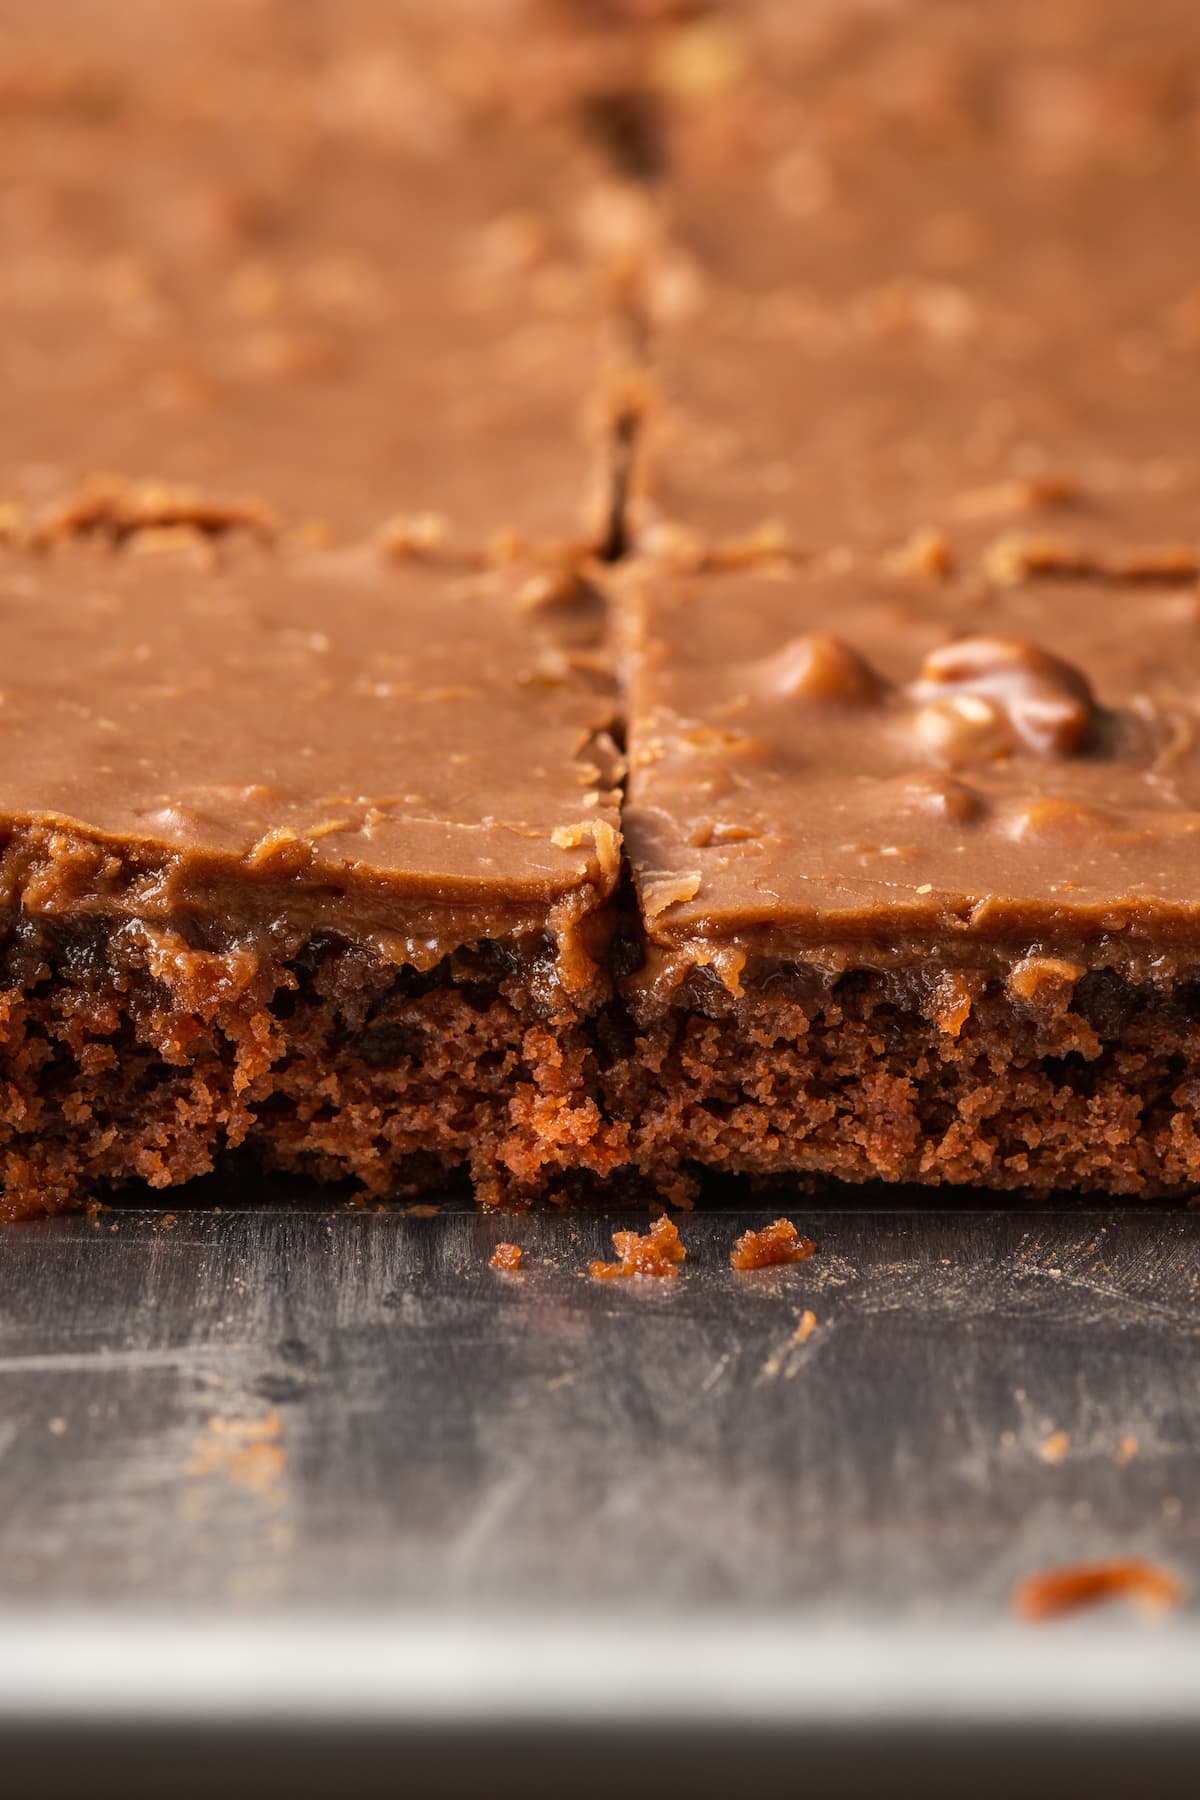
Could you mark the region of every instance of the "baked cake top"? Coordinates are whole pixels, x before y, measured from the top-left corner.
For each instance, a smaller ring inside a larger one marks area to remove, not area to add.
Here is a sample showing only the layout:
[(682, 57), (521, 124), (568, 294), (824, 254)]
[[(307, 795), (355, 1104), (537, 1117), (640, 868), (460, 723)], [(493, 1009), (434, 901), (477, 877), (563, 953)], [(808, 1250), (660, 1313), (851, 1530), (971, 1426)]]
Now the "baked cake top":
[(365, 552), (284, 557), (242, 545), (216, 549), (183, 533), (141, 534), (123, 551), (66, 545), (41, 558), (9, 554), (0, 564), (4, 755), (0, 786), (5, 901), (45, 913), (94, 910), (260, 924), (279, 918), (302, 931), (322, 927), (372, 935), (393, 957), (422, 967), (462, 943), (572, 931), (612, 890), (619, 860), (610, 679), (597, 646), (599, 602), (580, 579), (509, 570), (458, 576)]
[(1129, 940), (1200, 939), (1200, 594), (1193, 588), (1139, 590), (1105, 582), (1033, 583), (998, 589), (975, 583), (891, 580), (851, 572), (843, 575), (751, 574), (627, 578), (623, 601), (631, 769), (624, 828), (651, 940), (704, 957), (717, 945), (744, 953), (825, 946), (844, 961), (904, 960), (942, 944), (948, 957), (975, 955), (981, 941), (1090, 943), (1089, 957), (1122, 956)]

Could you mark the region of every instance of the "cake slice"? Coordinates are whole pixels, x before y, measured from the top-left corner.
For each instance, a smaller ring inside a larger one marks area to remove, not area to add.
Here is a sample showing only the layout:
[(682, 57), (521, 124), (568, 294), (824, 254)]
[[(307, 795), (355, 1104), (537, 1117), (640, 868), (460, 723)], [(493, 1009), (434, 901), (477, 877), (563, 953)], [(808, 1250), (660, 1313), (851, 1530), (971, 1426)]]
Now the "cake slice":
[(0, 562), (4, 759), (0, 787), (0, 1207), (9, 1218), (98, 1198), (128, 1176), (165, 1186), (206, 1170), (225, 1147), (247, 1145), (265, 1165), (353, 1178), (370, 1192), (401, 1193), (470, 1169), (483, 1198), (540, 1198), (585, 1157), (596, 1119), (587, 1018), (607, 998), (606, 949), (620, 858), (611, 680), (598, 648), (599, 602), (583, 580), (508, 570), (455, 575), (362, 553), (286, 557), (178, 532), (139, 534), (123, 552), (70, 544), (41, 559), (9, 553)]
[(1183, 1192), (1200, 1180), (1200, 861), (1200, 600), (1194, 588), (1131, 594), (1112, 582), (1028, 583), (1012, 589), (866, 577), (647, 574), (628, 578), (624, 615), (630, 770), (624, 829), (647, 947), (623, 994), (637, 1028), (604, 1093), (607, 1114), (630, 1124), (630, 1165), (663, 1180), (675, 1169), (976, 1185), (1031, 1194), (1059, 1188), (1145, 1196)]

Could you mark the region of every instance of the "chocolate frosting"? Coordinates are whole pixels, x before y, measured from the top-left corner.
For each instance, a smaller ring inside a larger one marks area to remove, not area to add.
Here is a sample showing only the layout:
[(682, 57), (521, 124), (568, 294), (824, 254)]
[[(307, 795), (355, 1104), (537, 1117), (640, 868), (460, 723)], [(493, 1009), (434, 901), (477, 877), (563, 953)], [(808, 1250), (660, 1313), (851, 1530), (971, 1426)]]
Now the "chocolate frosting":
[(748, 956), (799, 955), (848, 963), (1011, 956), (1046, 942), (1089, 963), (1195, 954), (1200, 947), (1200, 705), (1200, 596), (1195, 589), (1130, 592), (1111, 582), (1029, 583), (1017, 588), (854, 575), (733, 575), (684, 578), (627, 577), (623, 601), (631, 767), (624, 829), (651, 943), (737, 977)]
[(606, 198), (596, 159), (553, 113), (515, 121), (456, 80), (466, 41), (435, 28), (438, 9), (405, 7), (406, 31), (384, 30), (384, 8), (259, 6), (149, 7), (81, 7), (78, 34), (59, 24), (40, 45), (30, 19), (0, 50), (0, 230), (6, 248), (0, 286), (0, 529), (11, 535), (55, 529), (96, 481), (198, 490), (199, 503), (241, 511), (248, 502), (280, 529), (351, 539), (386, 528), (391, 543), (475, 558), (517, 544), (556, 548), (601, 540), (610, 527), (607, 480), (612, 452)]
[(838, 545), (866, 558), (897, 553), (985, 567), (996, 580), (1044, 569), (1154, 576), (1200, 570), (1200, 463), (1193, 429), (1200, 389), (1195, 217), (1200, 168), (1200, 92), (1194, 12), (1169, 4), (966, 6), (925, 1), (892, 7), (729, 6), (692, 50), (709, 55), (707, 90), (693, 91), (683, 55), (664, 99), (670, 131), (657, 244), (648, 259), (644, 302), (653, 348), (640, 518), (645, 544), (707, 554), (728, 543), (806, 555)]
[(194, 921), (227, 934), (275, 929), (299, 938), (320, 928), (366, 938), (391, 959), (426, 967), (463, 943), (556, 940), (562, 963), (584, 960), (591, 924), (616, 881), (619, 860), (612, 688), (594, 646), (598, 601), (582, 581), (507, 570), (455, 576), (362, 552), (289, 557), (169, 541), (152, 552), (145, 537), (125, 552), (66, 547), (45, 558), (9, 554), (0, 564), (0, 631), (5, 645), (0, 792), (0, 901), (32, 913)]

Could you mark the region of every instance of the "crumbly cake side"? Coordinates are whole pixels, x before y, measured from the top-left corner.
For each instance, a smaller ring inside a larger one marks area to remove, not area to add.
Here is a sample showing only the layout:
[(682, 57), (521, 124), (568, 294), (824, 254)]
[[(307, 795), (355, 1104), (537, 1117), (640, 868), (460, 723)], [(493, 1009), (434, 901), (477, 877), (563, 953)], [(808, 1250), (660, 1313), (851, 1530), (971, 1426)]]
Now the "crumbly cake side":
[(716, 981), (692, 980), (665, 1009), (656, 1007), (621, 1037), (621, 1053), (603, 1057), (602, 1105), (608, 1119), (626, 1123), (629, 1175), (677, 1187), (711, 1172), (798, 1180), (968, 1185), (1025, 1196), (1092, 1191), (1143, 1199), (1193, 1192), (1200, 1181), (1200, 965), (1163, 987), (1100, 971), (1084, 976), (1072, 990), (1054, 969), (1036, 994), (1021, 995), (981, 982), (968, 1020), (958, 1022), (932, 971), (906, 975), (852, 972), (835, 979), (793, 963), (735, 1000)]
[(546, 998), (554, 977), (553, 951), (483, 944), (419, 974), (331, 936), (311, 939), (292, 955), (152, 943), (135, 924), (117, 930), (50, 927), (8, 917), (0, 965), (0, 1215), (9, 1219), (77, 1207), (132, 1179), (167, 1188), (209, 1171), (225, 1151), (241, 1147), (263, 1165), (356, 1184), (366, 1195), (391, 1196), (437, 1188), (465, 1172), (482, 1202), (519, 1205), (568, 1199), (582, 1168), (603, 1175), (612, 1157), (599, 1139), (593, 1043), (579, 1010)]

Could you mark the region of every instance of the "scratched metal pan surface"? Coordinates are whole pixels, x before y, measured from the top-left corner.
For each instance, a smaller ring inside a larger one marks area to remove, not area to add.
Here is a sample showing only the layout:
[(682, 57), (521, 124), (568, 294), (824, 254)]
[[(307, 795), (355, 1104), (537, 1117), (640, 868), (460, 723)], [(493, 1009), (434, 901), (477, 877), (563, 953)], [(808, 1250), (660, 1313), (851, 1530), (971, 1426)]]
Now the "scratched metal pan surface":
[[(278, 1184), (234, 1204), (212, 1184), (172, 1214), (135, 1208), (10, 1230), (0, 1256), (0, 1743), (5, 1766), (50, 1792), (212, 1791), (336, 1792), (352, 1770), (359, 1794), (394, 1791), (399, 1758), (419, 1793), (727, 1792), (754, 1772), (854, 1794), (903, 1772), (930, 1794), (1052, 1781), (1056, 1792), (1193, 1792), (1200, 1738), (1200, 1631), (1193, 1603), (1154, 1624), (1120, 1606), (1055, 1624), (1021, 1624), (1010, 1601), (1020, 1579), (1056, 1564), (1139, 1555), (1200, 1588), (1200, 1219), (1187, 1209), (964, 1209), (842, 1195), (786, 1207), (819, 1246), (808, 1263), (741, 1276), (728, 1266), (734, 1236), (778, 1211), (716, 1203), (683, 1222), (689, 1258), (677, 1283), (591, 1283), (585, 1271), (621, 1217), (494, 1219), (451, 1204), (432, 1216), (335, 1208)], [(523, 1245), (519, 1276), (488, 1266), (501, 1238)]]

